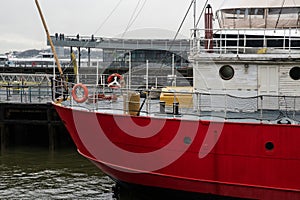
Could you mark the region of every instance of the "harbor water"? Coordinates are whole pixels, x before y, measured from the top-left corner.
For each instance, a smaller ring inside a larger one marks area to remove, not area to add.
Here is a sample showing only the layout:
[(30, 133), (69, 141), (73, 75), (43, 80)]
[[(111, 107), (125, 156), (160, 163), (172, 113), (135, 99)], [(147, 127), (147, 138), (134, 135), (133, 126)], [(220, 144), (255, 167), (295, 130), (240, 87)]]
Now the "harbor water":
[(75, 149), (71, 148), (63, 150), (50, 151), (46, 148), (15, 147), (6, 150), (0, 153), (0, 199), (51, 199), (86, 199), (109, 200), (164, 200), (168, 199), (175, 200), (182, 200), (233, 199), (231, 198), (225, 198), (207, 195), (203, 195), (187, 193), (182, 192), (142, 187), (130, 188), (118, 185), (118, 194), (113, 193), (115, 184), (109, 177), (105, 175), (89, 161), (80, 155)]
[(59, 150), (51, 152), (46, 148), (11, 148), (0, 154), (0, 175), (1, 179), (0, 184), (0, 199), (93, 199), (112, 200), (112, 188), (114, 184), (112, 180), (104, 174), (90, 162), (77, 153), (75, 149)]

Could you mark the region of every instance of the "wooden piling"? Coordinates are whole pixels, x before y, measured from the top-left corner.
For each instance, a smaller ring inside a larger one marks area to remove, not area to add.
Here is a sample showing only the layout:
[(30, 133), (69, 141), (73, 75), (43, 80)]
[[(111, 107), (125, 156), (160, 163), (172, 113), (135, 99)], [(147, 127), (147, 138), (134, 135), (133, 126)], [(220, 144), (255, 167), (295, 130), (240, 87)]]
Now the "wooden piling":
[(0, 138), (1, 152), (3, 152), (5, 150), (6, 146), (6, 139), (5, 128), (6, 128), (3, 122), (4, 118), (4, 110), (2, 105), (0, 105)]
[(3, 151), (8, 148), (17, 145), (34, 145), (48, 147), (49, 151), (54, 151), (60, 147), (67, 147), (73, 144), (69, 135), (63, 124), (51, 103), (40, 104), (26, 103), (0, 103), (0, 150)]
[(1, 144), (0, 142), (1, 146), (1, 151), (2, 153), (5, 149), (5, 140), (4, 127), (2, 124), (0, 127), (0, 132), (1, 130), (0, 134), (0, 138)]
[(47, 119), (48, 123), (49, 145), (49, 149), (50, 151), (54, 151), (56, 147), (56, 132), (54, 126), (53, 122), (52, 124), (53, 118), (53, 113), (51, 108), (50, 106), (47, 110)]

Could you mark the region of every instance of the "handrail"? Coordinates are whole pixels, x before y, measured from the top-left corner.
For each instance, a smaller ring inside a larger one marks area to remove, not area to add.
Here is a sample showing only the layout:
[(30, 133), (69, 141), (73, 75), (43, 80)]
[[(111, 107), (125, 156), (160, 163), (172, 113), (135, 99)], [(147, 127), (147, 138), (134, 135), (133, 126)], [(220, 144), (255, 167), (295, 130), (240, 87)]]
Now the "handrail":
[[(73, 83), (67, 83), (69, 90), (69, 98), (61, 103), (63, 106), (72, 107), (76, 108), (81, 107), (88, 111), (104, 112), (120, 114), (129, 114), (143, 116), (166, 117), (173, 117), (192, 120), (199, 120), (199, 118), (215, 117), (230, 121), (235, 120), (250, 120), (260, 123), (285, 123), (283, 119), (288, 119), (289, 123), (296, 124), (300, 124), (300, 96), (276, 96), (262, 95), (247, 97), (240, 97), (224, 93), (222, 94), (213, 94), (186, 90), (180, 91), (153, 89), (145, 89), (142, 91), (125, 88), (112, 89), (107, 87), (100, 87), (96, 85), (85, 85), (88, 89), (88, 96), (86, 101), (78, 103), (73, 98), (72, 94)], [(56, 96), (60, 103), (60, 96), (65, 95), (58, 84)], [(133, 99), (129, 96), (136, 95)], [(133, 107), (131, 109), (129, 103)]]
[(28, 104), (33, 103), (48, 103), (52, 101), (52, 97), (51, 84), (41, 84), (31, 85), (33, 84), (28, 85), (16, 82), (12, 82), (14, 83), (10, 83), (4, 84), (5, 83), (0, 83), (0, 102), (3, 103), (24, 103)]
[(210, 52), (221, 55), (234, 54), (238, 55), (241, 54), (267, 54), (276, 54), (292, 56), (296, 56), (300, 51), (300, 36), (299, 32), (295, 29), (229, 29), (214, 29), (213, 48), (208, 50), (204, 48), (204, 44), (206, 40), (204, 36), (205, 29), (196, 29), (197, 35), (194, 41), (191, 41), (191, 53), (203, 53)]

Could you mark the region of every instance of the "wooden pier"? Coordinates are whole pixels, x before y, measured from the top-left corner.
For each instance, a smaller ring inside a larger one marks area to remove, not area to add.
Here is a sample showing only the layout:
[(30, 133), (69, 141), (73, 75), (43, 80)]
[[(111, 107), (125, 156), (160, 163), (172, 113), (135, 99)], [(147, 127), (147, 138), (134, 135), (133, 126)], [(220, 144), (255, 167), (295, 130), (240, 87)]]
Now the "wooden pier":
[(51, 103), (44, 103), (40, 104), (34, 103), (0, 103), (0, 129), (1, 151), (5, 151), (5, 149), (15, 146), (30, 146), (49, 147), (49, 150), (54, 150), (57, 148), (62, 148), (72, 146), (71, 139), (64, 126), (57, 114)]
[(46, 73), (42, 74), (10, 73), (0, 73), (0, 146), (1, 152), (8, 148), (18, 146), (28, 146), (47, 147), (51, 150), (67, 147), (74, 146), (69, 135), (62, 122), (51, 103), (52, 96), (51, 79), (51, 75)]

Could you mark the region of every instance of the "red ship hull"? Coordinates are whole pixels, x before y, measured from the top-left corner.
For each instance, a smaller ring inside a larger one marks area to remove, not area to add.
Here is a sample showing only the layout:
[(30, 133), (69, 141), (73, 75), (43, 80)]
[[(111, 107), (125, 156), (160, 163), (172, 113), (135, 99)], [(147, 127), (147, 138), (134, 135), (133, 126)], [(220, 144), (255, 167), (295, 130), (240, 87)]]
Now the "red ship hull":
[(136, 117), (125, 115), (117, 115), (76, 110), (54, 104), (58, 113), (65, 124), (80, 153), (89, 159), (103, 171), (114, 179), (125, 182), (147, 186), (159, 187), (186, 191), (244, 198), (267, 199), (300, 199), (300, 153), (298, 146), (300, 139), (300, 125), (284, 125), (234, 122), (218, 122), (195, 120), (187, 120), (171, 118), (164, 118)]

